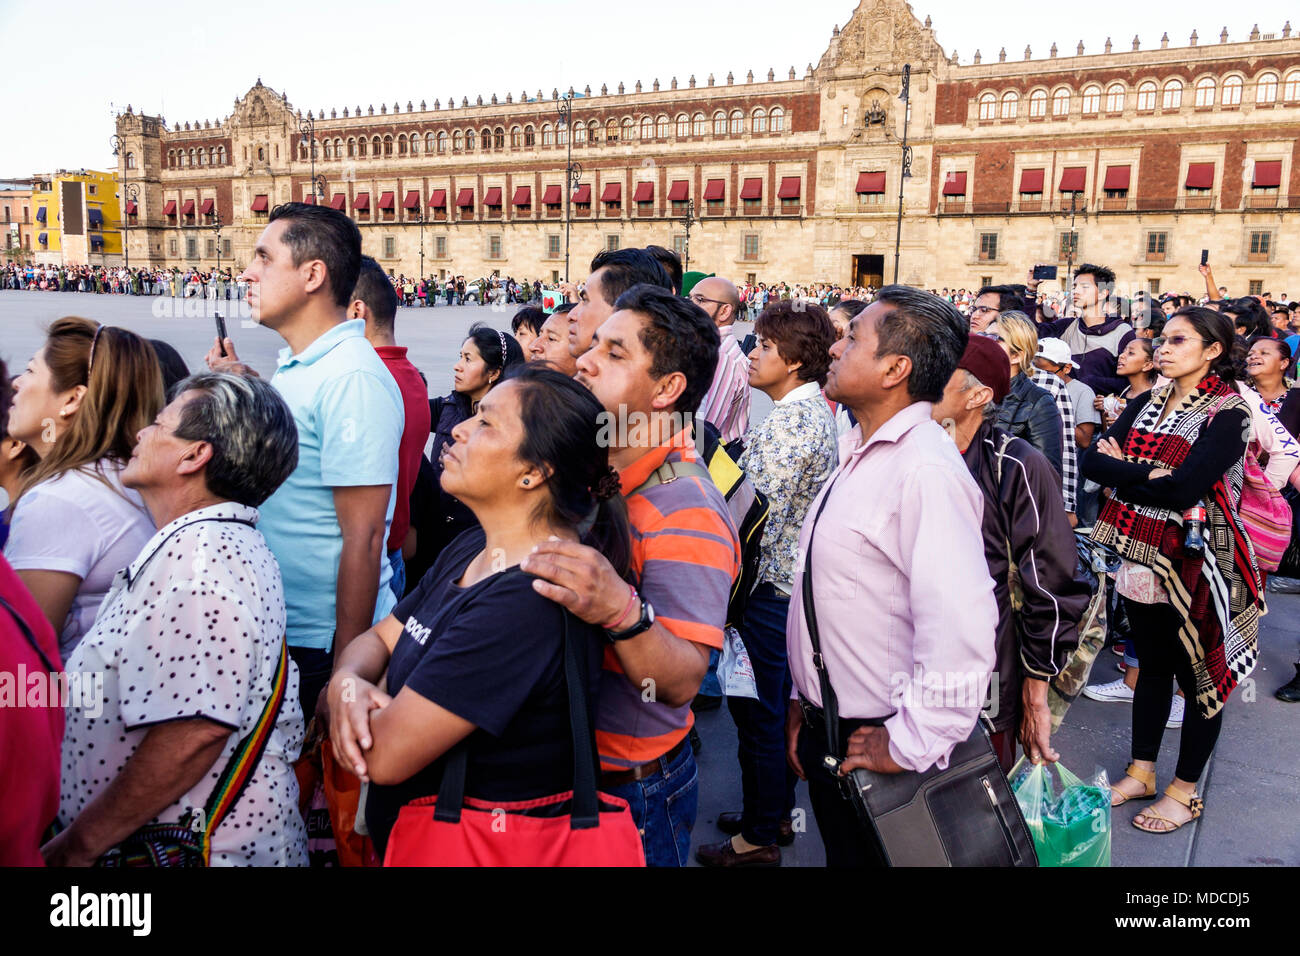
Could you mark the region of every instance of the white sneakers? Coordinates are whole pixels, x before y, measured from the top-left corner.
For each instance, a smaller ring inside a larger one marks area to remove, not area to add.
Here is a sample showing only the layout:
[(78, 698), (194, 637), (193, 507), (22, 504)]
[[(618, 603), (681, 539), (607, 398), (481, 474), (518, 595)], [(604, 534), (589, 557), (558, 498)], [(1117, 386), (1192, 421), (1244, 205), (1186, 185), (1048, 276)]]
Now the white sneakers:
[[(1114, 702), (1133, 703), (1134, 692), (1121, 678), (1111, 682), (1086, 686), (1083, 692), (1087, 698), (1103, 702)], [(1183, 723), (1185, 711), (1185, 698), (1175, 694), (1172, 700), (1169, 719), (1166, 724), (1167, 728), (1180, 728)]]
[(1166, 725), (1169, 728), (1179, 728), (1182, 726), (1185, 712), (1185, 699), (1181, 696), (1175, 694), (1172, 700), (1170, 715)]

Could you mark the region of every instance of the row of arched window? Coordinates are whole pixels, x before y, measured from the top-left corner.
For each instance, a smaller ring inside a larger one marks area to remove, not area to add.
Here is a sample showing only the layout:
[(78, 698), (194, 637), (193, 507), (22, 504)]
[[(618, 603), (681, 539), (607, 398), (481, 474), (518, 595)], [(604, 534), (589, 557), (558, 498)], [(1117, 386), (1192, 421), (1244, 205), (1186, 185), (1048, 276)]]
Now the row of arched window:
[[(317, 159), (334, 160), (446, 153), (449, 147), (453, 152), (493, 151), (504, 150), (508, 141), (510, 149), (559, 146), (568, 146), (569, 128), (547, 122), (538, 128), (531, 124), (520, 126), (457, 130), (364, 137), (338, 137), (317, 139)], [(573, 145), (596, 145), (602, 143), (667, 141), (674, 130), (676, 138), (741, 135), (745, 133), (780, 133), (785, 131), (785, 110), (778, 106), (770, 109), (758, 108), (746, 114), (740, 110), (714, 112), (711, 118), (700, 111), (691, 116), (681, 112), (674, 120), (665, 114), (641, 117), (639, 122), (630, 117), (608, 119), (602, 124), (595, 120), (575, 122), (572, 127)], [(299, 160), (309, 160), (309, 141), (301, 139), (298, 146)]]
[[(1200, 77), (1192, 86), (1193, 106), (1206, 109), (1213, 106), (1236, 107), (1242, 103), (1245, 80), (1240, 74), (1230, 74), (1220, 82), (1213, 76)], [(1182, 108), (1185, 85), (1181, 79), (1170, 79), (1160, 87), (1155, 80), (1143, 80), (1135, 90), (1135, 105), (1138, 112), (1154, 111), (1158, 104), (1164, 112)], [(1081, 90), (1081, 113), (1085, 116), (1101, 113), (1118, 114), (1125, 109), (1129, 90), (1123, 83), (1115, 82), (1103, 87), (1099, 84), (1090, 84)], [(1261, 106), (1273, 105), (1279, 101), (1279, 88), (1282, 102), (1300, 102), (1300, 70), (1294, 70), (1280, 81), (1277, 73), (1265, 72), (1255, 80), (1255, 104)], [(1021, 93), (1011, 90), (999, 96), (993, 91), (983, 92), (978, 99), (978, 120), (1017, 119), (1021, 106)], [(1074, 91), (1062, 86), (1050, 93), (1050, 116), (1063, 117), (1070, 113)], [(1032, 120), (1049, 116), (1049, 92), (1045, 89), (1035, 89), (1028, 96), (1028, 115)]]
[[(223, 165), (227, 164), (227, 154), (224, 145), (219, 145), (208, 148), (198, 147), (186, 149), (173, 149), (168, 151), (167, 158), (168, 168)], [(134, 158), (132, 154), (128, 154), (128, 168), (133, 168)]]

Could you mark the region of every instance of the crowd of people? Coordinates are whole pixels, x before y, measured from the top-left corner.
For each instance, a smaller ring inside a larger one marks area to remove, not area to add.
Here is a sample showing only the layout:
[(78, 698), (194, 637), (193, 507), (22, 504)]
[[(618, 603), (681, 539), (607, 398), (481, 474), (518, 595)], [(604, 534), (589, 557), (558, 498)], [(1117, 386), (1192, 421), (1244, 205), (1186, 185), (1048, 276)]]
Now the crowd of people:
[[(0, 817), (0, 865), (306, 865), (304, 764), (336, 765), (359, 782), (346, 814), (332, 814), (334, 842), (369, 863), (447, 862), (447, 831), (430, 830), (431, 808), (463, 829), (472, 806), (538, 825), (563, 794), (578, 818), (585, 785), (599, 786), (598, 831), (626, 830), (634, 852), (603, 861), (678, 867), (689, 861), (699, 795), (694, 712), (726, 703), (737, 727), (742, 806), (717, 818), (721, 839), (696, 847), (704, 866), (774, 866), (794, 838), (795, 789), (805, 781), (829, 866), (881, 866), (887, 853), (841, 784), (851, 770), (915, 776), (946, 765), (995, 699), (988, 734), (999, 764), (1055, 761), (1048, 685), (1071, 663), (1094, 588), (1079, 563), (1077, 539), (1115, 554), (1113, 634), (1126, 674), (1088, 687), (1090, 698), (1132, 703), (1131, 762), (1112, 787), (1112, 806), (1157, 796), (1155, 764), (1166, 726), (1182, 726), (1175, 777), (1132, 825), (1167, 834), (1203, 813), (1196, 787), (1222, 728), (1224, 705), (1256, 663), (1266, 581), (1292, 531), (1269, 525), (1300, 489), (1300, 394), (1290, 325), (1258, 300), (1122, 301), (1110, 268), (1081, 264), (1065, 300), (1038, 296), (1034, 282), (945, 295), (910, 288), (744, 287), (718, 276), (684, 276), (677, 256), (659, 247), (602, 252), (554, 311), (525, 304), (505, 332), (475, 323), (459, 346), (450, 393), (436, 397), (399, 342), (398, 307), (432, 295), (363, 255), (357, 225), (327, 207), (289, 203), (273, 209), (250, 266), (227, 279), (285, 344), (269, 381), (239, 360), (237, 340), (218, 341), (193, 372), (168, 344), (82, 317), (57, 319), (23, 369), (0, 367), (0, 669), (49, 681), (41, 706), (0, 708), (0, 775), (10, 782)], [(491, 846), (465, 838), (457, 851), (479, 862), (545, 862), (525, 828), (506, 822)], [(933, 695), (934, 676), (965, 675), (978, 694)], [(508, 301), (531, 303), (541, 285), (501, 281)], [(754, 389), (772, 400), (766, 417), (750, 415)], [(1300, 666), (1278, 698), (1300, 702)], [(754, 334), (740, 340), (734, 323), (752, 314)], [(462, 276), (438, 292), (462, 296)]]

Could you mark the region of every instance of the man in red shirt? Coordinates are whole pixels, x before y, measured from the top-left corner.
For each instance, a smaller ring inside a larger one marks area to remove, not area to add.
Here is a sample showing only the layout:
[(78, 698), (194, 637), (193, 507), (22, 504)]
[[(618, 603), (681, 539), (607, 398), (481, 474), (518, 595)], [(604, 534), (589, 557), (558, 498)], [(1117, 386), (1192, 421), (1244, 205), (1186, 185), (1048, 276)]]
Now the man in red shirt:
[(386, 550), (392, 569), (391, 587), (399, 601), (406, 591), (405, 559), (415, 552), (414, 541), (407, 541), (410, 524), (410, 499), (419, 471), (421, 458), (431, 431), (431, 422), (428, 389), (423, 376), (407, 358), (407, 348), (397, 346), (394, 333), (395, 316), (398, 303), (396, 289), (375, 259), (363, 255), (359, 275), (347, 312), (348, 319), (362, 318), (365, 322), (365, 335), (393, 377), (401, 393), (404, 407), (404, 427), (399, 449), (399, 469), (393, 518)]

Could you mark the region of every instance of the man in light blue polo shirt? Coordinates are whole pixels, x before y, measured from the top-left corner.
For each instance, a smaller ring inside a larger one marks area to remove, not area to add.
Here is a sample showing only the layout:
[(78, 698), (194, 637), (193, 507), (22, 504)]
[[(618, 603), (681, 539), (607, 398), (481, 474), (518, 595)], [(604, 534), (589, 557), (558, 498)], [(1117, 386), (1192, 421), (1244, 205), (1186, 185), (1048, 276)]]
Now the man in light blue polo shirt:
[[(286, 604), (289, 651), (299, 666), (301, 703), (308, 719), (322, 699), (336, 657), (347, 643), (390, 613), (396, 601), (388, 585), (392, 573), (384, 549), (394, 508), (404, 411), (398, 386), (364, 336), (364, 322), (344, 317), (360, 269), (361, 234), (350, 218), (330, 208), (291, 202), (274, 208), (244, 274), (253, 319), (277, 331), (285, 340), (272, 381), (293, 412), (299, 433), (299, 465), (260, 509), (258, 526), (280, 566)], [(226, 357), (216, 347), (207, 355), (210, 368), (225, 369), (238, 362), (231, 339), (225, 339)]]

